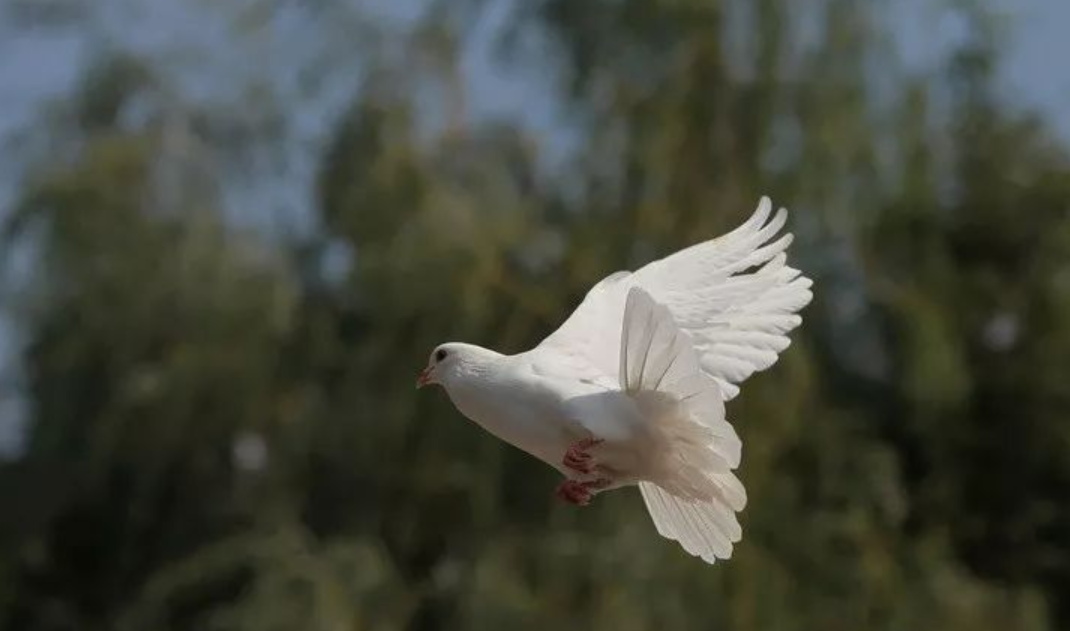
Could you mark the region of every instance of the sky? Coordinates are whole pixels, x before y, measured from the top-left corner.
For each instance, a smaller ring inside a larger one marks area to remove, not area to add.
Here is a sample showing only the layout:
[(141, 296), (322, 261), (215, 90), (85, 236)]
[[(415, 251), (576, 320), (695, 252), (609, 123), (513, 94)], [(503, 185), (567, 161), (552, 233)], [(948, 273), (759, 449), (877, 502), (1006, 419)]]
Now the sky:
[[(231, 107), (233, 120), (255, 132), (257, 125), (271, 125), (271, 111), (261, 120), (242, 109), (250, 85), (265, 89), (289, 118), (272, 158), (250, 161), (250, 171), (232, 179), (242, 202), (234, 208), (270, 209), (285, 224), (307, 216), (316, 153), (360, 80), (351, 59), (362, 54), (357, 25), (331, 20), (309, 21), (293, 2), (276, 3), (268, 28), (257, 30), (236, 46), (234, 30), (204, 16), (224, 5), (237, 14), (262, 0), (233, 0), (215, 5), (205, 0), (0, 0), (0, 216), (12, 199), (27, 156), (34, 156), (33, 134), (43, 113), (73, 92), (94, 51), (103, 47), (129, 51), (155, 61), (182, 92), (185, 100), (225, 112)], [(1070, 64), (1060, 60), (1070, 59), (1070, 0), (996, 0), (1006, 49), (999, 76), (1007, 104), (1041, 113), (1064, 142), (1070, 147)], [(501, 0), (474, 29), (476, 36), (464, 54), (466, 78), (473, 96), (469, 104), (475, 116), (519, 116), (535, 134), (553, 138), (558, 124), (544, 86), (547, 77), (506, 71), (493, 60), (491, 36), (504, 17)], [(891, 12), (899, 52), (908, 67), (923, 69), (933, 64), (964, 29), (929, 0), (900, 0)], [(9, 395), (18, 340), (0, 314), (0, 457), (16, 448), (22, 414), (19, 402)], [(421, 0), (335, 0), (335, 6), (354, 6), (400, 28), (419, 13)], [(80, 28), (51, 28), (48, 7), (65, 8), (79, 15)], [(37, 10), (43, 17), (37, 28), (19, 30), (11, 18), (13, 11)], [(319, 86), (309, 97), (306, 82), (311, 71)], [(347, 51), (344, 41), (355, 40)], [(247, 78), (235, 84), (235, 76)]]
[(1007, 4), (1019, 7), (1013, 13), (1007, 12), (1008, 17), (1013, 23), (1010, 27), (1012, 43), (1011, 54), (1002, 72), (1011, 97), (1019, 100), (1025, 105), (1045, 113), (1059, 131), (1065, 141), (1070, 142), (1070, 62), (1070, 38), (1067, 33), (1070, 28), (1070, 3), (1066, 0), (1008, 0)]
[[(318, 103), (302, 103), (289, 110), (297, 113), (293, 142), (311, 147), (326, 132), (332, 109), (340, 108), (357, 83), (354, 76), (345, 76), (345, 62), (323, 59), (325, 47), (316, 45), (316, 32), (337, 25), (304, 21), (284, 2), (259, 41), (245, 41), (233, 46), (233, 31), (218, 19), (206, 19), (203, 0), (96, 0), (94, 9), (80, 9), (88, 16), (80, 29), (37, 28), (17, 31), (0, 1), (0, 166), (0, 209), (5, 205), (20, 174), (17, 157), (25, 146), (25, 130), (33, 125), (43, 108), (70, 94), (90, 58), (87, 52), (105, 46), (132, 51), (154, 60), (178, 59), (170, 64), (186, 98), (202, 101), (236, 99), (232, 76), (254, 77), (243, 86), (259, 81), (278, 94), (282, 102), (297, 98), (302, 73), (318, 66), (333, 68), (332, 89), (322, 89)], [(1000, 74), (1008, 102), (1041, 112), (1065, 141), (1070, 144), (1070, 64), (1056, 62), (1070, 57), (1070, 0), (994, 0), (1003, 20), (1006, 55)], [(556, 122), (547, 98), (532, 98), (540, 93), (539, 77), (518, 77), (495, 65), (488, 37), (477, 37), (465, 54), (469, 82), (475, 95), (470, 104), (477, 115), (520, 115), (537, 131), (551, 133)], [(938, 59), (943, 50), (960, 35), (961, 28), (930, 0), (902, 0), (891, 4), (901, 55), (907, 64), (922, 68)], [(339, 0), (336, 4), (358, 5), (378, 19), (403, 23), (418, 13), (421, 0)], [(493, 32), (503, 13), (491, 10), (476, 34)], [(85, 7), (85, 0), (48, 0), (45, 5)], [(225, 6), (253, 6), (260, 0), (230, 0)], [(32, 6), (36, 0), (7, 0), (9, 7)], [(295, 159), (291, 170), (310, 161)], [(303, 202), (295, 198), (288, 201), (299, 207)], [(361, 55), (356, 45), (351, 54)]]

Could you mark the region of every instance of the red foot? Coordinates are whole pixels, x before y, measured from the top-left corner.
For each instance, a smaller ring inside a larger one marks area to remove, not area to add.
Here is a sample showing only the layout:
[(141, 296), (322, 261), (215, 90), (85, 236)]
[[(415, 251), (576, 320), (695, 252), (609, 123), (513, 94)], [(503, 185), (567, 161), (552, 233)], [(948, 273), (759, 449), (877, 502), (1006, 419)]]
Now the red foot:
[(603, 442), (603, 439), (589, 438), (585, 438), (575, 443), (568, 448), (563, 457), (563, 464), (568, 468), (584, 474), (589, 474), (594, 471), (593, 456), (587, 451)]
[(590, 502), (592, 495), (591, 491), (581, 482), (571, 479), (567, 479), (558, 486), (555, 493), (559, 498), (566, 502), (579, 506), (585, 506)]
[(612, 480), (605, 478), (599, 478), (592, 481), (583, 482), (571, 479), (567, 479), (558, 486), (555, 493), (562, 500), (578, 506), (586, 506), (590, 501), (595, 491), (604, 489), (608, 487), (612, 484)]

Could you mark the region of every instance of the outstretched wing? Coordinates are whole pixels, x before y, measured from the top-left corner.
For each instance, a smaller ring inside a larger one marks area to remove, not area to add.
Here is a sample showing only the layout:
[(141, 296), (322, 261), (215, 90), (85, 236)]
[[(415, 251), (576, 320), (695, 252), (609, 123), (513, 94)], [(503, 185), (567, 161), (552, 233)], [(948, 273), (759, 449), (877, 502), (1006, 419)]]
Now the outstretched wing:
[(755, 213), (736, 229), (720, 237), (690, 247), (647, 265), (634, 273), (616, 272), (595, 285), (563, 325), (541, 343), (537, 349), (555, 354), (574, 369), (595, 379), (616, 376), (619, 364), (621, 329), (627, 292), (638, 285), (671, 311), (677, 325), (691, 337), (703, 371), (717, 382), (727, 400), (738, 394), (738, 384), (755, 372), (769, 368), (790, 342), (787, 334), (802, 322), (797, 312), (811, 300), (811, 281), (786, 264), (786, 251), (793, 239), (790, 233), (779, 235), (788, 217), (784, 208), (771, 217), (771, 201), (763, 196)]

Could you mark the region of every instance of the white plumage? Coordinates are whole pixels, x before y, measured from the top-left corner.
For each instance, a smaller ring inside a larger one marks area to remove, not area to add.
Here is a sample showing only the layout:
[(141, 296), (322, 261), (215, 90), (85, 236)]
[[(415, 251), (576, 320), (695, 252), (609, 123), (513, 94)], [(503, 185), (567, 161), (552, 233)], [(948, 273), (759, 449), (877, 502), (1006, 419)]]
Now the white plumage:
[(739, 384), (752, 374), (770, 367), (789, 344), (786, 334), (802, 322), (797, 312), (811, 300), (811, 281), (785, 263), (792, 235), (778, 236), (788, 217), (784, 208), (771, 217), (771, 201), (764, 197), (752, 217), (727, 235), (687, 248), (633, 272), (616, 272), (595, 285), (572, 315), (534, 350), (510, 356), (460, 342), (437, 346), (417, 383), (440, 383), (463, 414), (500, 438), (547, 462), (567, 476), (557, 492), (565, 499), (581, 505), (601, 491), (637, 483), (658, 532), (708, 562), (729, 557), (742, 532), (735, 514), (746, 505), (746, 492), (734, 473), (741, 460), (741, 442), (725, 416), (725, 402), (738, 394)]

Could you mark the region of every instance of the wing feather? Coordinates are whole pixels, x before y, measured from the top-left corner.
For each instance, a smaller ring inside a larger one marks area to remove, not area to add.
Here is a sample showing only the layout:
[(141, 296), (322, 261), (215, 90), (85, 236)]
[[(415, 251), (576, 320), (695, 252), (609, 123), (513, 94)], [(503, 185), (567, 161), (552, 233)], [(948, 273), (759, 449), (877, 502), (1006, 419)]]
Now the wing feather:
[(790, 342), (787, 334), (802, 322), (798, 312), (812, 299), (811, 280), (787, 265), (787, 251), (793, 240), (791, 233), (781, 234), (789, 215), (783, 207), (773, 215), (771, 201), (764, 196), (752, 216), (729, 233), (684, 249), (633, 272), (615, 272), (593, 287), (567, 321), (538, 347), (592, 373), (592, 378), (611, 376), (619, 372), (621, 330), (627, 293), (631, 287), (639, 286), (669, 310), (678, 326), (692, 338), (703, 371), (717, 382), (727, 400), (738, 394), (738, 385), (754, 373), (771, 367)]

